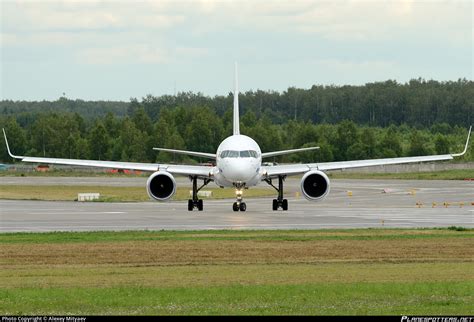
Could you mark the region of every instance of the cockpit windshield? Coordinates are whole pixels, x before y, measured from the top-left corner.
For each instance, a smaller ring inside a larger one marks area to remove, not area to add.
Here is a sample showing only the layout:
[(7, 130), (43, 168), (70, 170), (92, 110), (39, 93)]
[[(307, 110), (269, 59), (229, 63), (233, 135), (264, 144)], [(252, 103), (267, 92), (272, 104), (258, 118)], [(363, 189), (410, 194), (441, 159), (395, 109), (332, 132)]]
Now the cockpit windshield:
[(220, 156), (222, 158), (248, 158), (253, 157), (251, 158), (256, 158), (258, 157), (258, 153), (256, 151), (252, 150), (237, 151), (233, 150), (226, 150), (222, 152)]
[(221, 158), (238, 158), (239, 156), (239, 151), (227, 150), (226, 150), (221, 153)]

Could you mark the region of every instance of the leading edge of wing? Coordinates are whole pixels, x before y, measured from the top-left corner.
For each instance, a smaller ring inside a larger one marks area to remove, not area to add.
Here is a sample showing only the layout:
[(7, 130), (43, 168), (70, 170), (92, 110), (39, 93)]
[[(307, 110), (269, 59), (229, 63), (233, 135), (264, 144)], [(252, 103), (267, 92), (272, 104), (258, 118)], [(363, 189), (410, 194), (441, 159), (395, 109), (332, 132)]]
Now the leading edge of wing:
[(315, 169), (324, 171), (337, 170), (347, 169), (352, 168), (365, 167), (385, 165), (404, 164), (409, 163), (413, 163), (439, 161), (444, 161), (451, 160), (454, 158), (450, 153), (445, 155), (436, 155), (428, 156), (408, 157), (390, 158), (378, 159), (357, 160), (349, 161), (343, 161), (323, 163), (313, 164), (307, 164), (311, 169), (315, 168)]
[(376, 159), (330, 162), (325, 163), (303, 164), (298, 164), (280, 165), (265, 167), (264, 172), (267, 177), (274, 177), (280, 175), (295, 175), (304, 173), (311, 170), (317, 170), (326, 171), (347, 169), (351, 168), (375, 166), (386, 165), (410, 163), (437, 161), (452, 160), (453, 156), (450, 154), (445, 155), (424, 156), (416, 157), (406, 157), (394, 158)]

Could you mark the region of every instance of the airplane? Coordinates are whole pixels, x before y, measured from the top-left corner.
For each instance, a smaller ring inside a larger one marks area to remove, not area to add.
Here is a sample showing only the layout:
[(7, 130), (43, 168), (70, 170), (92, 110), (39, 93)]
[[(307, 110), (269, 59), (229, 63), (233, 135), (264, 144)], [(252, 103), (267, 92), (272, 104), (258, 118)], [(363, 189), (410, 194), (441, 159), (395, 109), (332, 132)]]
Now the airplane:
[[(472, 126), (470, 126), (464, 150), (460, 153), (450, 154), (361, 160), (300, 164), (287, 164), (267, 166), (262, 164), (263, 159), (276, 156), (318, 149), (320, 147), (311, 147), (269, 152), (262, 152), (256, 141), (249, 137), (240, 133), (239, 112), (237, 63), (235, 69), (235, 86), (233, 104), (233, 134), (222, 141), (215, 154), (163, 148), (152, 148), (156, 150), (189, 155), (215, 160), (215, 166), (184, 165), (90, 160), (52, 158), (42, 157), (15, 156), (10, 150), (5, 130), (3, 130), (6, 145), (9, 155), (13, 158), (26, 162), (94, 167), (135, 170), (152, 173), (147, 180), (146, 187), (149, 197), (157, 201), (166, 201), (171, 199), (176, 191), (176, 182), (173, 176), (188, 176), (192, 182), (192, 198), (188, 200), (188, 211), (194, 210), (203, 211), (203, 200), (198, 198), (198, 192), (212, 181), (220, 188), (231, 187), (235, 189), (236, 199), (232, 207), (233, 211), (246, 211), (246, 204), (243, 200), (243, 191), (264, 182), (273, 187), (277, 193), (277, 198), (273, 199), (272, 208), (275, 212), (280, 209), (284, 211), (288, 210), (288, 200), (284, 198), (284, 181), (289, 176), (302, 175), (300, 187), (303, 194), (308, 201), (321, 201), (330, 193), (330, 181), (326, 173), (328, 171), (371, 166), (451, 160), (455, 157), (459, 157), (465, 154), (468, 147)], [(272, 180), (278, 180), (278, 184), (274, 185)], [(198, 188), (198, 180), (203, 182)]]

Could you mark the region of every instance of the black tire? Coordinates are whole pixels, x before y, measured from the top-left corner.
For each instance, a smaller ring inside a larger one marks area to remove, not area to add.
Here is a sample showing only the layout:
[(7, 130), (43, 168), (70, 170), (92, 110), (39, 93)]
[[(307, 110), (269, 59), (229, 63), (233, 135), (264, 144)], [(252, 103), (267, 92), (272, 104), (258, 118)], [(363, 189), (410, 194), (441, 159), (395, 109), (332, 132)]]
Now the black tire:
[(193, 204), (193, 200), (189, 199), (188, 202), (188, 211), (193, 211), (194, 206)]
[(245, 212), (246, 210), (246, 203), (242, 202), (241, 204), (240, 202), (240, 208), (239, 206), (240, 210), (240, 211)]
[(283, 199), (282, 205), (282, 209), (285, 211), (289, 210), (288, 209), (288, 201), (287, 199)]
[(275, 199), (273, 199), (272, 207), (273, 211), (279, 210), (278, 209), (278, 201)]
[(239, 207), (237, 203), (238, 202), (234, 202), (233, 207), (233, 211), (239, 211)]
[(198, 210), (201, 211), (203, 210), (203, 200), (201, 199), (199, 200), (198, 201)]

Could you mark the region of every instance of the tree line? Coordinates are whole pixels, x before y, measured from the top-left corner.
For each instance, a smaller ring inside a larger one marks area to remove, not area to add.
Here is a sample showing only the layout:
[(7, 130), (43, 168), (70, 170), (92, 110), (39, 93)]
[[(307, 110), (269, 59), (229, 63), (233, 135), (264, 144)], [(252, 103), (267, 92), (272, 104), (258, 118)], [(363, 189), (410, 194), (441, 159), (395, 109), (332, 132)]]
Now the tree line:
[[(289, 88), (281, 93), (273, 91), (248, 91), (239, 95), (241, 118), (241, 132), (254, 138), (264, 151), (268, 151), (318, 145), (320, 150), (276, 158), (281, 162), (298, 162), (329, 161), (419, 155), (460, 151), (466, 135), (466, 129), (473, 123), (474, 107), (474, 82), (465, 79), (443, 82), (431, 80), (415, 79), (403, 84), (392, 81), (370, 83), (359, 86), (325, 86), (315, 85), (308, 89)], [(163, 152), (157, 153), (151, 147), (162, 147), (209, 152), (214, 152), (221, 141), (232, 133), (232, 110), (233, 94), (210, 97), (199, 93), (183, 92), (176, 95), (148, 96), (141, 99), (131, 98), (129, 102), (71, 100), (64, 97), (52, 102), (0, 101), (0, 126), (5, 127), (15, 153), (22, 155), (88, 159), (154, 162), (199, 162), (203, 160)], [(2, 162), (11, 162), (2, 142), (0, 157)], [(470, 152), (464, 160), (474, 160), (474, 153)]]
[[(87, 120), (77, 113), (63, 112), (50, 112), (36, 114), (24, 123), (25, 119), (9, 115), (0, 115), (0, 126), (5, 128), (13, 152), (18, 155), (41, 156), (67, 158), (145, 162), (184, 162), (195, 163), (208, 161), (202, 159), (154, 151), (152, 147), (161, 147), (214, 153), (222, 140), (232, 134), (232, 109), (230, 105), (221, 117), (213, 108), (206, 106), (191, 106), (167, 107), (162, 108), (155, 120), (149, 116), (144, 106), (140, 103), (124, 117), (118, 117), (110, 111), (102, 117)], [(417, 128), (406, 124), (398, 125), (392, 124), (386, 127), (365, 125), (359, 125), (352, 120), (343, 120), (337, 124), (325, 123), (315, 124), (308, 120), (296, 120), (292, 119), (280, 124), (273, 122), (271, 116), (266, 114), (259, 115), (252, 110), (247, 110), (241, 117), (241, 133), (254, 138), (264, 152), (311, 146), (321, 146), (319, 150), (305, 152), (271, 159), (280, 162), (320, 162), (451, 153), (461, 151), (467, 134), (466, 127), (458, 125), (453, 126), (448, 123), (436, 123), (424, 128)], [(1, 162), (12, 162), (2, 141), (0, 154)], [(474, 154), (471, 148), (464, 160), (474, 160)]]
[[(290, 119), (297, 122), (308, 121), (314, 124), (336, 124), (346, 119), (354, 121), (356, 124), (377, 127), (386, 127), (390, 125), (406, 125), (419, 128), (426, 128), (438, 123), (446, 123), (452, 126), (458, 125), (466, 127), (474, 122), (474, 81), (464, 79), (443, 82), (432, 80), (425, 80), (420, 78), (401, 83), (391, 80), (360, 85), (331, 86), (315, 85), (308, 89), (291, 87), (282, 92), (257, 90), (241, 93), (239, 97), (241, 113), (253, 112), (258, 119), (266, 117), (274, 124), (286, 124)], [(176, 95), (146, 96), (140, 100), (131, 97), (130, 102), (117, 102), (72, 100), (62, 97), (56, 101), (27, 102), (6, 100), (0, 101), (0, 115), (16, 117), (20, 125), (24, 126), (39, 114), (46, 112), (65, 112), (78, 113), (87, 121), (92, 121), (97, 118), (103, 118), (109, 112), (118, 117), (132, 116), (136, 109), (143, 107), (153, 123), (158, 120), (162, 109), (182, 107), (208, 107), (222, 119), (232, 105), (233, 93), (211, 97), (199, 93), (183, 92)]]

